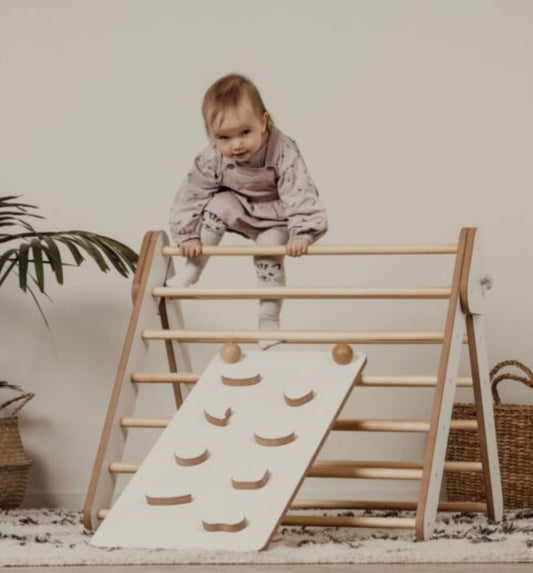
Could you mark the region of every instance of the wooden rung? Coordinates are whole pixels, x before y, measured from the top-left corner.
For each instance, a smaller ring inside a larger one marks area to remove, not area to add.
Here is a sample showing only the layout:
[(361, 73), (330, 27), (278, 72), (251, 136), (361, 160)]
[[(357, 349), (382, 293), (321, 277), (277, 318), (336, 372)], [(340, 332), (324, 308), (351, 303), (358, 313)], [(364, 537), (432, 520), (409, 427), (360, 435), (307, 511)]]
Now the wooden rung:
[[(292, 504), (290, 508), (294, 510), (299, 509), (348, 510), (368, 509), (371, 510), (393, 510), (416, 511), (418, 502), (414, 501), (350, 500), (334, 499), (330, 500), (316, 499), (297, 499)], [(482, 502), (467, 502), (441, 501), (438, 505), (438, 510), (446, 512), (478, 512), (482, 513), (487, 511), (487, 504)]]
[(129, 462), (111, 462), (109, 465), (109, 472), (113, 474), (120, 474), (135, 473), (138, 469), (140, 464), (133, 463)]
[[(318, 460), (310, 469), (307, 475), (309, 477), (324, 477), (371, 479), (388, 479), (409, 480), (422, 479), (423, 462), (404, 462), (360, 461), (330, 460)], [(482, 472), (482, 462), (456, 462), (446, 461), (443, 468), (447, 471), (463, 471)]]
[(370, 479), (412, 480), (420, 480), (422, 477), (422, 468), (397, 467), (384, 467), (377, 465), (372, 462), (367, 462), (360, 464), (356, 462), (348, 465), (341, 462), (337, 463), (334, 461), (329, 462), (317, 461), (310, 469), (307, 474), (307, 477), (318, 478), (347, 478)]
[[(387, 501), (378, 501), (364, 500), (360, 501), (346, 500), (297, 500), (291, 505), (290, 510), (313, 509), (349, 510), (358, 509), (383, 510), (391, 509), (415, 511), (417, 507), (417, 502)], [(478, 502), (440, 502), (437, 510), (447, 512), (473, 512), (486, 513), (487, 509), (486, 503)], [(97, 513), (98, 519), (102, 520), (106, 518), (110, 509), (102, 508)]]
[[(319, 460), (310, 468), (307, 477), (349, 477), (365, 479), (420, 479), (422, 474), (422, 462), (392, 462), (370, 461)], [(482, 472), (482, 462), (463, 462), (447, 461), (444, 465), (445, 471), (463, 471)], [(109, 466), (109, 472), (117, 474), (135, 473), (140, 464), (122, 462), (111, 462)]]
[[(372, 376), (362, 374), (364, 375), (354, 383), (359, 386), (378, 387), (436, 387), (437, 376)], [(472, 387), (472, 377), (457, 377), (457, 387)]]
[(463, 420), (455, 419), (451, 420), (450, 427), (452, 430), (469, 431), (478, 431), (478, 425), (477, 420)]
[[(355, 384), (359, 386), (374, 387), (432, 387), (436, 386), (436, 376), (391, 376), (387, 375), (375, 376), (368, 376), (364, 375), (357, 379)], [(131, 378), (132, 382), (139, 383), (188, 383), (192, 384), (198, 381), (201, 375), (197, 373), (139, 372), (132, 374)], [(457, 380), (457, 387), (472, 387), (472, 377), (459, 377)]]
[(144, 340), (180, 340), (180, 342), (221, 342), (225, 341), (244, 342), (256, 342), (260, 340), (279, 340), (292, 343), (335, 343), (340, 342), (364, 344), (442, 344), (444, 336), (442, 332), (395, 331), (383, 332), (374, 331), (366, 332), (342, 331), (278, 331), (256, 330), (234, 331), (198, 330), (160, 330), (146, 329), (141, 332)]
[(170, 419), (166, 418), (157, 418), (135, 417), (122, 417), (120, 421), (120, 426), (124, 428), (164, 428), (168, 426)]
[(282, 287), (260, 288), (202, 288), (188, 287), (184, 288), (164, 287), (154, 287), (152, 296), (157, 297), (204, 300), (233, 299), (243, 300), (248, 299), (320, 299), (381, 299), (401, 300), (424, 299), (449, 299), (451, 291), (449, 287), (425, 287), (383, 288), (379, 287), (359, 288), (294, 288)]
[[(422, 244), (418, 245), (350, 245), (310, 246), (306, 255), (432, 255), (445, 255), (456, 254), (458, 250), (458, 244), (444, 244), (440, 245), (430, 244)], [(204, 246), (201, 254), (213, 256), (286, 255), (285, 246), (260, 247), (256, 246), (216, 246), (208, 247)], [(166, 246), (161, 250), (164, 256), (181, 256), (180, 248), (176, 246)]]
[(416, 520), (412, 518), (379, 517), (361, 516), (354, 516), (350, 517), (344, 516), (303, 516), (290, 514), (286, 514), (281, 521), (281, 525), (292, 526), (307, 526), (330, 527), (349, 527), (374, 528), (414, 529)]
[(465, 471), (480, 473), (483, 471), (482, 464), (481, 462), (457, 461), (446, 461), (444, 464), (444, 471), (458, 472)]
[(179, 373), (157, 372), (136, 372), (131, 375), (131, 381), (135, 383), (186, 383), (191, 384), (195, 383), (199, 380), (200, 376), (199, 374), (187, 372)]
[[(336, 431), (356, 431), (379, 432), (429, 432), (429, 420), (387, 419), (364, 420), (346, 419), (338, 419), (334, 424), (332, 429)], [(122, 417), (120, 421), (121, 428), (165, 428), (171, 420), (167, 418), (126, 417)], [(477, 420), (452, 420), (450, 429), (470, 431), (477, 431)]]
[[(361, 420), (349, 419), (338, 419), (333, 426), (333, 430), (340, 431), (355, 431), (378, 432), (429, 432), (430, 426), (429, 420), (401, 419), (365, 419)], [(451, 423), (451, 428), (457, 430), (477, 431), (477, 420), (453, 420)]]

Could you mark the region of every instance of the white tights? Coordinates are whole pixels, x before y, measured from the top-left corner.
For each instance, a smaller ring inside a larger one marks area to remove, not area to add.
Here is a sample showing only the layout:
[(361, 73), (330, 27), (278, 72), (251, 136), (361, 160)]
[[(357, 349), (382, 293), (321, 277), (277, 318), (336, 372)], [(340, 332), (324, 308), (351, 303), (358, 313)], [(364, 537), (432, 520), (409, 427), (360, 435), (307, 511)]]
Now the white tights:
[[(257, 277), (257, 284), (261, 287), (268, 287), (285, 286), (285, 273), (283, 256), (254, 256), (254, 261)], [(171, 279), (167, 281), (167, 286), (184, 287), (189, 286), (197, 282), (209, 258), (206, 254), (187, 260), (183, 268)], [(226, 230), (227, 226), (220, 218), (209, 211), (204, 211), (200, 233), (201, 245), (214, 246), (219, 244)], [(262, 330), (278, 330), (280, 314), (282, 306), (282, 300), (267, 299), (259, 301), (259, 314), (258, 327)], [(285, 245), (288, 239), (288, 231), (284, 228), (271, 228), (259, 233), (256, 238), (256, 245), (261, 246), (276, 246)], [(261, 349), (266, 349), (280, 343), (279, 341), (271, 340), (260, 340), (258, 344)]]

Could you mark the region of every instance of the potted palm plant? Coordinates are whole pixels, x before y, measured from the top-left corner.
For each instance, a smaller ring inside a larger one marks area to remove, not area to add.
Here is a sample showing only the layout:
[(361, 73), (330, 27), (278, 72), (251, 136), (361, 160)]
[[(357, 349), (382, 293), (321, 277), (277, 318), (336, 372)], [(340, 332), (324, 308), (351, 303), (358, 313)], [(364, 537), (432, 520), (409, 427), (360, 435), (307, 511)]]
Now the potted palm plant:
[[(0, 288), (9, 276), (16, 275), (20, 289), (33, 298), (45, 323), (49, 327), (47, 320), (39, 301), (38, 293), (46, 294), (45, 279), (48, 274), (59, 284), (63, 284), (63, 269), (67, 266), (78, 266), (88, 258), (94, 260), (101, 271), (106, 272), (113, 269), (126, 278), (134, 270), (139, 256), (126, 245), (112, 238), (91, 232), (78, 230), (54, 232), (36, 230), (30, 222), (44, 218), (35, 212), (36, 206), (21, 202), (19, 196), (0, 196)], [(0, 508), (4, 509), (18, 507), (24, 495), (31, 461), (26, 455), (22, 447), (16, 414), (25, 403), (34, 396), (30, 393), (25, 393), (18, 387), (0, 379), (0, 389), (17, 390), (19, 395), (0, 405), (0, 410), (5, 412), (8, 406), (18, 405), (7, 415), (0, 415)], [(65, 252), (70, 260), (65, 259)]]

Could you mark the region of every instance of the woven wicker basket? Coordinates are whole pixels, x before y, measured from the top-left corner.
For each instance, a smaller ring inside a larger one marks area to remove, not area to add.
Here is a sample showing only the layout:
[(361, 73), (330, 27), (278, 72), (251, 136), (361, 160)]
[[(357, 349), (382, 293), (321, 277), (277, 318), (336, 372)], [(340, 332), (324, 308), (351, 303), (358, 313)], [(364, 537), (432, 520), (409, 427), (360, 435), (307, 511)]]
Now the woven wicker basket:
[[(504, 503), (505, 509), (533, 507), (533, 405), (501, 404), (497, 386), (502, 380), (516, 380), (533, 389), (533, 372), (519, 361), (505, 361), (496, 365), (490, 373), (494, 406), (495, 424)], [(448, 499), (455, 501), (486, 501), (482, 474), (470, 472), (447, 472), (446, 477), (446, 488)], [(447, 459), (451, 461), (481, 461), (478, 433), (452, 430), (448, 441)], [(476, 419), (475, 404), (455, 404), (453, 410), (453, 419)], [(507, 372), (499, 373), (504, 367), (513, 366), (519, 369), (524, 375), (518, 375)]]
[(6, 408), (10, 405), (20, 401), (21, 402), (8, 417), (0, 417), (0, 509), (12, 509), (18, 507), (22, 501), (26, 490), (29, 472), (32, 461), (24, 452), (18, 425), (18, 419), (15, 415), (34, 395), (30, 393), (25, 393), (1, 405), (0, 410)]

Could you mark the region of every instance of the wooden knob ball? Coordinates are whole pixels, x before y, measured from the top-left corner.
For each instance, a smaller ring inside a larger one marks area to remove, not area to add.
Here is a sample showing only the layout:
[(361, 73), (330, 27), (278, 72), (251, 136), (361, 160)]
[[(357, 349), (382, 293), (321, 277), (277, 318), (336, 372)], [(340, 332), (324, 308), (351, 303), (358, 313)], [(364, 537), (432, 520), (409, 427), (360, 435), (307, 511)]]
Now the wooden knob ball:
[(239, 345), (233, 342), (227, 342), (221, 347), (220, 351), (220, 355), (222, 359), (225, 363), (231, 364), (235, 363), (239, 361), (241, 357), (241, 349)]
[(332, 356), (334, 361), (338, 364), (345, 365), (351, 362), (353, 358), (354, 353), (352, 347), (345, 343), (339, 343), (334, 346), (332, 352)]

